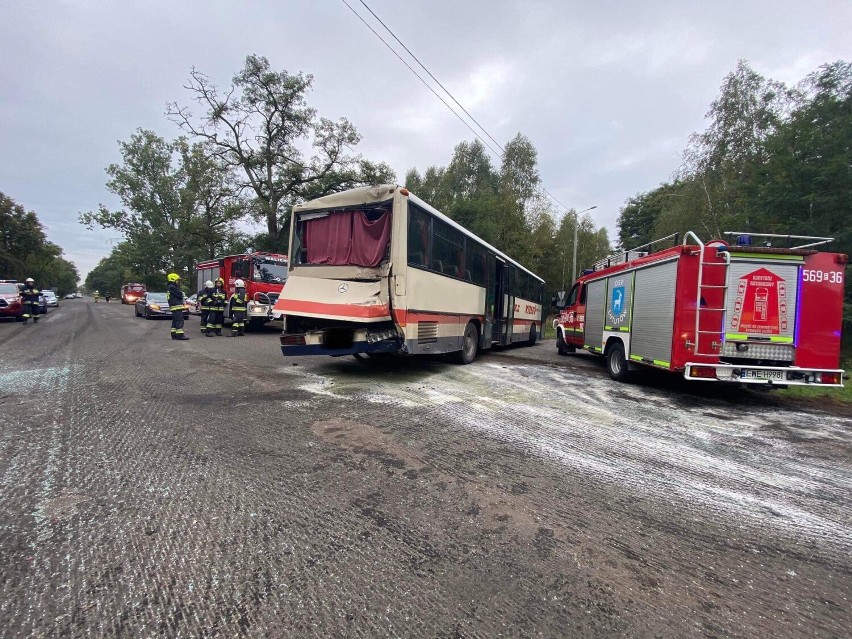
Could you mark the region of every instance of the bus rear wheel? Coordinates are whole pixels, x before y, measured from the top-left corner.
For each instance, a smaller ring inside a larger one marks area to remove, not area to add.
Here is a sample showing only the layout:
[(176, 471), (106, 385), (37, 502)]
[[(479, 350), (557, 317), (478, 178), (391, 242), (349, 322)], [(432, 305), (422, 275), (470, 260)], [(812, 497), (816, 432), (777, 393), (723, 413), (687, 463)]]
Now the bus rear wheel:
[(529, 338), (527, 344), (529, 346), (534, 346), (537, 340), (537, 333), (535, 324), (532, 324), (531, 326)]
[(478, 350), (479, 332), (476, 326), (473, 322), (468, 322), (465, 328), (462, 340), (462, 348), (455, 356), (457, 363), (467, 365), (474, 361)]

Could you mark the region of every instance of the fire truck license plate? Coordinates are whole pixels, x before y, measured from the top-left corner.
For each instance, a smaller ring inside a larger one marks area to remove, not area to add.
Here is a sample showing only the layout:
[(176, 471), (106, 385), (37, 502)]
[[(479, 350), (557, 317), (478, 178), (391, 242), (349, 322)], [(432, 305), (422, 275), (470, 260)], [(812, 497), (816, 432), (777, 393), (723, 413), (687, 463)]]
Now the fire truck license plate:
[(760, 379), (783, 380), (784, 376), (783, 371), (767, 370), (761, 370), (743, 369), (741, 372), (741, 378), (746, 379)]

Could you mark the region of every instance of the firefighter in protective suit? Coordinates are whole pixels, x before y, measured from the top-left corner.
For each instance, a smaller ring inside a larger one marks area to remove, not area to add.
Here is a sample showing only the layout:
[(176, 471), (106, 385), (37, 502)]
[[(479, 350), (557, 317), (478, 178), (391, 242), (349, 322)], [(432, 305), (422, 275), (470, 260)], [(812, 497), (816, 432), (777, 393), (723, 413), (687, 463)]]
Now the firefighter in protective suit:
[(247, 297), (245, 289), (245, 284), (243, 280), (237, 279), (234, 283), (236, 291), (230, 298), (230, 308), (232, 320), (230, 337), (240, 336), (244, 335), (245, 318), (247, 310)]
[(39, 301), (40, 290), (36, 288), (33, 278), (26, 278), (25, 285), (21, 291), (21, 295), (23, 306), (23, 323), (27, 324), (30, 317), (32, 317), (34, 324), (38, 323), (40, 310)]
[(213, 304), (214, 300), (213, 295), (214, 290), (212, 281), (209, 280), (204, 283), (204, 288), (197, 293), (197, 302), (200, 312), (200, 330), (209, 336), (213, 334), (208, 325), (209, 317), (213, 309)]
[(172, 316), (171, 335), (172, 339), (185, 341), (190, 339), (184, 334), (184, 309), (186, 308), (184, 298), (184, 294), (180, 286), (180, 278), (178, 274), (174, 273), (170, 273), (167, 277), (168, 283), (167, 289), (168, 303)]
[(224, 287), (224, 280), (221, 278), (217, 278), (212, 295), (213, 302), (211, 306), (212, 310), (208, 316), (207, 335), (211, 336), (214, 334), (221, 337), (224, 319), (224, 311), (227, 300), (227, 294)]

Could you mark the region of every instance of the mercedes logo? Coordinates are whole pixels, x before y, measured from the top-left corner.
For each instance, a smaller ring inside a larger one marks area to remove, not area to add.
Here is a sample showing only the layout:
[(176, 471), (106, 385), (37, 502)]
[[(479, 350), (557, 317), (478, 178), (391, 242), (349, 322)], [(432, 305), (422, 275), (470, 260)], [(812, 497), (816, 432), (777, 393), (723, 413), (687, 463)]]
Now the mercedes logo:
[(345, 283), (341, 283), (338, 288), (338, 292), (341, 293), (345, 293), (348, 289), (348, 285)]

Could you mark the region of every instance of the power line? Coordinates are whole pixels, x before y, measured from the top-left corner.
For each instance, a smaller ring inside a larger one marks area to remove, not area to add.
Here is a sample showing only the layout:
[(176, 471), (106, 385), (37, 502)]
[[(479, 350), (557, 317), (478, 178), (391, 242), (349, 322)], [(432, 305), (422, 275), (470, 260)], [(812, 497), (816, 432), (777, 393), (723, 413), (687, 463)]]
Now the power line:
[(361, 3), (373, 16), (390, 34), (420, 66), (438, 85), (452, 100), (482, 131), (504, 154), (506, 150), (488, 132), (465, 108), (453, 95), (428, 69), (395, 34), (367, 4), (363, 0), (359, 0)]
[[(507, 151), (475, 118), (396, 35), (387, 25), (367, 4), (364, 0), (358, 0), (408, 54), (449, 97), (500, 150), (504, 155)], [(341, 0), (382, 43), (450, 110), (496, 157), (503, 157), (478, 134), (468, 122), (464, 120), (430, 84), (372, 27), (346, 0)], [(567, 213), (569, 209), (548, 190), (543, 185), (539, 185), (539, 189)]]
[(368, 23), (364, 19), (346, 0), (341, 0), (362, 22), (378, 39), (420, 80), (458, 119), (487, 147), (497, 156), (501, 155), (473, 129), (470, 124), (461, 117), (447, 102), (442, 96), (437, 93), (431, 85), (421, 76), (417, 72), (408, 62), (403, 59), (395, 49)]

